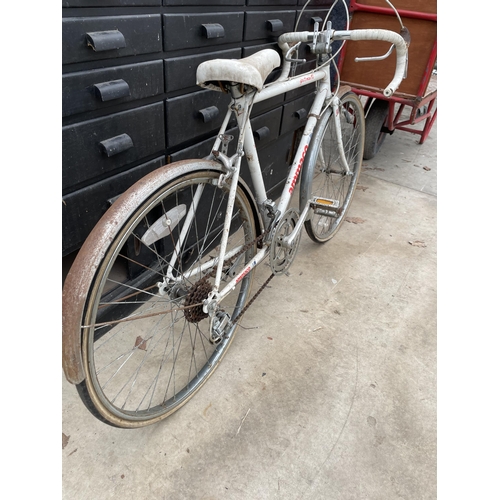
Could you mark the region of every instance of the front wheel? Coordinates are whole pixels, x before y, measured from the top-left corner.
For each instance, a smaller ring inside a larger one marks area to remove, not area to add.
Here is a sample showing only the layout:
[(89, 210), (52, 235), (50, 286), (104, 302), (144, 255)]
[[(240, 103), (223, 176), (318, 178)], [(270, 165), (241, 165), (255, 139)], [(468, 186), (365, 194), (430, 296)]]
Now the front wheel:
[(335, 235), (346, 216), (349, 207), (360, 175), (364, 144), (365, 130), (363, 107), (357, 96), (353, 92), (348, 92), (341, 97), (340, 110), (341, 137), (345, 156), (350, 172), (346, 172), (342, 164), (337, 143), (337, 132), (332, 108), (328, 108), (322, 116), (313, 135), (303, 168), (300, 192), (300, 206), (301, 212), (312, 197), (326, 198), (333, 201), (337, 207), (334, 212), (327, 215), (315, 213), (304, 224), (307, 233), (312, 240), (319, 243), (323, 243), (329, 240)]
[[(111, 425), (128, 428), (139, 427), (159, 421), (184, 405), (203, 385), (219, 364), (234, 338), (236, 325), (228, 326), (221, 337), (214, 339), (208, 314), (203, 310), (202, 303), (212, 290), (226, 211), (229, 188), (218, 184), (220, 172), (208, 170), (197, 171), (184, 163), (180, 176), (170, 175), (167, 184), (143, 183), (131, 188), (118, 203), (123, 207), (131, 206), (123, 217), (112, 206), (96, 230), (107, 236), (103, 238), (92, 234), (88, 240), (106, 242), (104, 248), (94, 249), (101, 254), (96, 265), (82, 316), (82, 353), (85, 380), (77, 386), (81, 398), (94, 416)], [(222, 285), (233, 277), (255, 253), (256, 223), (251, 201), (244, 188), (238, 184), (222, 278)], [(250, 289), (252, 276), (251, 272), (239, 282), (233, 291), (221, 303), (215, 318), (221, 322), (236, 318), (245, 305)], [(75, 286), (89, 270), (85, 263), (75, 262), (73, 275), (66, 280), (65, 287)], [(155, 185), (155, 190), (143, 187)]]

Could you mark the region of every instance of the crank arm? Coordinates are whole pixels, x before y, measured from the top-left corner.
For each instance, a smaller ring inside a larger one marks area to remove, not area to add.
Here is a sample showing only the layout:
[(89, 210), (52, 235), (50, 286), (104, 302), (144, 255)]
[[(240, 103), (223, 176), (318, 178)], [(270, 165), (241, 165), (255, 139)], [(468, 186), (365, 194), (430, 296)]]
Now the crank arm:
[(297, 224), (291, 233), (287, 236), (283, 237), (282, 241), (282, 245), (286, 248), (292, 248), (294, 243), (300, 232), (306, 219), (307, 219), (312, 209), (309, 201), (306, 206), (300, 215)]

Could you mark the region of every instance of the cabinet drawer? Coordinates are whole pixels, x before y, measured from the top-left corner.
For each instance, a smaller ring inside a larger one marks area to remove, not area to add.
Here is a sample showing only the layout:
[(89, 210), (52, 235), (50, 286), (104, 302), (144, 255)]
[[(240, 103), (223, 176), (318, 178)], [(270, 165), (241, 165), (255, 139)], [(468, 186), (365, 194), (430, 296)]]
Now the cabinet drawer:
[(265, 81), (265, 84), (275, 81), (281, 73), (282, 68), (281, 65), (283, 61), (283, 57), (281, 49), (279, 47), (278, 43), (267, 43), (263, 44), (257, 45), (252, 45), (247, 47), (243, 47), (242, 57), (246, 58), (262, 50), (268, 49), (272, 49), (276, 51), (280, 57), (280, 66), (272, 70), (272, 71)]
[(237, 59), (241, 58), (241, 48), (237, 48), (223, 51), (213, 52), (206, 54), (173, 58), (165, 60), (165, 74), (166, 92), (171, 92), (192, 87), (196, 87), (196, 70), (201, 63), (208, 60), (217, 58), (224, 59)]
[[(278, 138), (280, 132), (280, 128), (282, 112), (282, 107), (278, 108), (261, 115), (251, 118), (251, 123), (256, 146), (258, 150), (264, 147)], [(235, 141), (238, 139), (235, 136)]]
[(327, 17), (329, 9), (306, 9), (302, 14), (299, 21), (297, 31), (313, 31), (315, 22), (319, 23), (320, 30), (325, 20), (328, 20)]
[[(285, 95), (281, 94), (257, 103), (253, 107), (253, 114), (257, 115), (276, 107), (283, 103)], [(255, 45), (257, 46), (244, 47), (242, 57), (247, 57), (261, 50), (268, 49), (275, 49), (281, 58), (281, 51), (277, 43), (266, 43), (268, 44)], [(281, 67), (274, 69), (266, 80), (266, 84), (275, 81), (281, 73)]]
[(286, 11), (249, 12), (246, 13), (246, 18), (244, 36), (244, 40), (249, 40), (264, 39), (275, 40), (283, 33), (293, 31), (296, 15), (296, 11)]
[(103, 108), (120, 103), (141, 99), (163, 93), (163, 61), (154, 61), (150, 62), (65, 74), (62, 79), (62, 105), (63, 117), (79, 113)]
[(115, 7), (124, 6), (161, 6), (161, 0), (62, 0), (62, 7), (98, 7), (117, 6)]
[(167, 144), (169, 148), (217, 130), (224, 120), (230, 100), (230, 96), (219, 92), (209, 91), (201, 91), (167, 100), (166, 109), (167, 137)]
[[(211, 151), (216, 138), (216, 136), (213, 136), (192, 146), (180, 150), (168, 156), (168, 163), (175, 162), (188, 159), (200, 159), (205, 158), (209, 155)], [(234, 131), (232, 130), (228, 130), (227, 133), (231, 135)]]
[(62, 51), (62, 60), (63, 64), (112, 58), (148, 53), (158, 52), (162, 50), (161, 37), (161, 19), (160, 14), (150, 15), (67, 18), (63, 18), (62, 35), (63, 44)]
[(69, 126), (63, 127), (62, 144), (62, 157), (63, 169), (62, 178), (63, 190), (86, 183), (94, 178), (104, 177), (116, 169), (161, 151), (165, 149), (164, 132), (164, 111), (163, 102), (154, 104)]
[[(257, 149), (259, 150), (278, 138), (280, 127), (282, 109), (278, 108), (269, 112), (251, 119), (252, 128), (254, 132), (254, 136)], [(216, 135), (187, 148), (183, 149), (172, 154), (169, 158), (171, 162), (187, 159), (193, 159), (203, 158), (209, 155), (215, 141)], [(226, 133), (235, 137), (229, 144), (228, 156), (232, 156), (236, 151), (236, 146), (239, 132), (237, 126), (226, 131)]]
[[(332, 0), (311, 0), (309, 4), (307, 5), (312, 6), (326, 6), (330, 7), (332, 3)], [(308, 0), (298, 0), (298, 6), (302, 6), (306, 4)], [(348, 0), (347, 5), (349, 8), (349, 2)], [(344, 8), (343, 6), (342, 4), (342, 8)]]
[(165, 164), (165, 157), (163, 156), (136, 167), (81, 189), (63, 197), (62, 220), (63, 244), (63, 257), (81, 246), (92, 229), (109, 207), (113, 199), (121, 194), (133, 184), (139, 180), (145, 175)]
[[(313, 31), (315, 22), (319, 22), (319, 29), (321, 29), (328, 14), (328, 9), (307, 9), (303, 12), (299, 21), (297, 31)], [(309, 43), (305, 43), (300, 46), (298, 57), (300, 59), (305, 59), (309, 61), (316, 60), (316, 55), (311, 52)]]
[[(264, 184), (268, 197), (275, 200), (281, 195), (281, 191), (288, 175), (291, 164), (290, 158), (293, 141), (293, 132), (285, 135), (281, 135), (277, 140), (269, 144), (259, 152), (259, 156)], [(245, 157), (243, 157), (242, 166), (242, 176), (250, 186), (253, 186), (250, 179), (248, 166)]]
[(247, 0), (247, 5), (250, 6), (266, 6), (287, 5), (297, 5), (297, 0)]
[(236, 5), (238, 6), (242, 6), (245, 4), (245, 0), (163, 0), (163, 5), (172, 6), (208, 6), (206, 5), (223, 6), (227, 5), (230, 6)]
[[(279, 131), (282, 109), (279, 108), (251, 119), (256, 146), (259, 153), (259, 159), (264, 179), (265, 186), (271, 188), (275, 185), (285, 180), (289, 166), (287, 162), (291, 141), (291, 135), (287, 138), (279, 137)], [(206, 158), (210, 153), (215, 140), (215, 135), (197, 144), (170, 155), (169, 162), (173, 162), (188, 159)], [(241, 176), (249, 186), (253, 188), (247, 161), (244, 155), (242, 161)], [(229, 146), (228, 156), (234, 155), (238, 134), (238, 128), (232, 128), (226, 132), (234, 137)], [(286, 144), (287, 148), (283, 148), (282, 144)]]
[(293, 131), (302, 126), (306, 123), (310, 108), (314, 100), (315, 94), (311, 93), (284, 105), (283, 110), (283, 116), (281, 128), (281, 134)]
[(187, 14), (164, 14), (164, 49), (167, 51), (182, 49), (201, 47), (205, 47), (242, 41), (244, 12), (230, 13), (219, 12), (217, 13)]

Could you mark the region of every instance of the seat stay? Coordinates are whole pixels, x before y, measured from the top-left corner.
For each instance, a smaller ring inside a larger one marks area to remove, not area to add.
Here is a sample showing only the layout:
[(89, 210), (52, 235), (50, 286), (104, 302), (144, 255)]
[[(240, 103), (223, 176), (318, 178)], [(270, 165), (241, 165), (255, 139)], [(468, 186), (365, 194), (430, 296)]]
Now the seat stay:
[[(229, 108), (226, 113), (226, 115), (220, 128), (213, 146), (211, 152), (215, 151), (219, 151), (223, 138), (224, 135), (227, 129), (229, 122), (230, 119), (232, 115), (232, 110)], [(210, 153), (209, 158), (213, 159), (211, 154)]]
[(182, 229), (178, 240), (176, 243), (175, 249), (172, 256), (167, 269), (166, 276), (168, 280), (174, 279), (172, 270), (175, 269), (175, 264), (177, 260), (181, 254), (181, 250), (183, 246), (188, 232), (190, 228), (195, 217), (196, 211), (204, 189), (204, 186), (200, 184), (197, 188), (187, 214), (186, 218), (182, 226)]

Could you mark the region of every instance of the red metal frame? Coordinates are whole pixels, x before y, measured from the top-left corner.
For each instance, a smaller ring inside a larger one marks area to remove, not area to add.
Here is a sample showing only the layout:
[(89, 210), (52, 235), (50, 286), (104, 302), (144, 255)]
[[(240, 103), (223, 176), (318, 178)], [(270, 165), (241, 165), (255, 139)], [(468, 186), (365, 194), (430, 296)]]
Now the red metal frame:
[[(394, 12), (391, 8), (387, 7), (370, 6), (370, 5), (356, 3), (356, 0), (351, 0), (350, 5), (350, 11), (353, 12), (357, 11), (361, 11), (380, 14), (384, 14), (394, 16)], [(437, 22), (437, 14), (431, 13), (425, 13), (421, 12), (397, 9), (400, 16), (403, 17), (413, 18), (426, 20), (433, 21)]]
[[(383, 99), (389, 101), (389, 112), (386, 123), (386, 128), (389, 133), (392, 133), (396, 130), (406, 131), (415, 134), (420, 135), (420, 144), (423, 144), (427, 138), (437, 117), (437, 92), (430, 94), (425, 98), (418, 101), (396, 97), (386, 99), (379, 93), (353, 88), (354, 93), (368, 97), (365, 106), (365, 114), (368, 110), (374, 98), (375, 99)], [(406, 119), (402, 119), (403, 110), (407, 107), (411, 108), (410, 116)], [(414, 126), (425, 121), (423, 129), (412, 127)], [(398, 105), (397, 112), (395, 106)], [(423, 111), (425, 105), (427, 108)]]
[[(437, 42), (435, 41), (426, 67), (421, 79), (416, 96), (406, 97), (394, 96), (388, 99), (380, 92), (352, 87), (353, 92), (368, 98), (364, 108), (366, 113), (374, 99), (382, 99), (389, 102), (389, 113), (386, 122), (386, 130), (390, 133), (400, 130), (420, 135), (420, 145), (426, 140), (437, 117), (437, 90), (425, 95), (437, 56)], [(350, 13), (358, 11), (386, 15), (395, 16), (394, 11), (389, 8), (356, 3), (356, 0), (350, 0)], [(398, 9), (398, 13), (402, 17), (433, 21), (437, 22), (437, 14), (403, 10)], [(411, 110), (409, 118), (402, 119), (403, 110), (409, 106)], [(341, 52), (339, 63), (339, 70), (342, 70), (345, 55), (345, 51)], [(412, 127), (425, 121), (423, 129)], [(396, 105), (399, 106), (396, 112)]]

